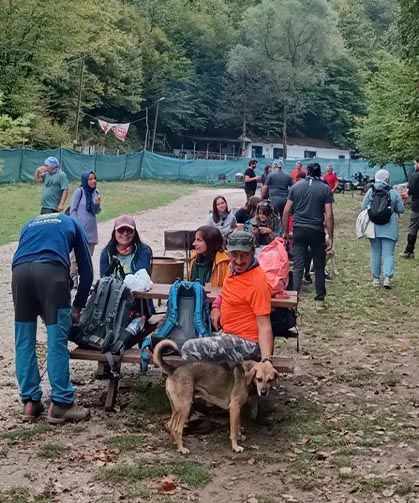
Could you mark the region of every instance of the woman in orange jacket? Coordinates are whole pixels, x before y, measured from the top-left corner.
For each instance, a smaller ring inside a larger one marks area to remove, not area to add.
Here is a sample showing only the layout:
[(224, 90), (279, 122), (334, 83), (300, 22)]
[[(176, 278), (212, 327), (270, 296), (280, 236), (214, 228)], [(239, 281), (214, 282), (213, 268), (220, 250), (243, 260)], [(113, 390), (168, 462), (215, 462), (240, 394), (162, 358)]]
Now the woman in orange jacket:
[(196, 231), (195, 238), (193, 244), (195, 251), (191, 258), (189, 280), (198, 280), (203, 284), (210, 283), (211, 286), (220, 287), (223, 285), (224, 279), (227, 273), (230, 260), (228, 254), (223, 248), (223, 237), (218, 228), (207, 225), (199, 227)]

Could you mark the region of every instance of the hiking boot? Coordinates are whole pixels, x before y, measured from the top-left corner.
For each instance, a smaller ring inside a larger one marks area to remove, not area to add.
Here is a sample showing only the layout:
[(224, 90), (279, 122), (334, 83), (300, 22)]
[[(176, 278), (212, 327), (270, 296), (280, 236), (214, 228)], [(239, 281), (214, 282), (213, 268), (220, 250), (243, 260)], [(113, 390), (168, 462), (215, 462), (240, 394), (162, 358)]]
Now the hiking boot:
[(402, 258), (409, 259), (414, 259), (415, 257), (413, 252), (409, 252), (405, 251), (404, 252), (400, 254), (401, 259)]
[(25, 403), (23, 407), (23, 411), (22, 420), (25, 422), (33, 422), (37, 420), (41, 415), (44, 412), (45, 408), (41, 400), (36, 401), (29, 401)]
[(326, 307), (325, 302), (324, 300), (316, 300), (315, 302), (315, 306), (317, 311), (324, 311)]
[(388, 290), (392, 288), (391, 280), (387, 275), (384, 279), (383, 284), (384, 288), (388, 289)]
[(381, 278), (378, 278), (374, 277), (372, 283), (373, 286), (375, 287), (379, 287), (381, 286), (380, 279)]
[(47, 422), (51, 424), (62, 424), (66, 422), (77, 422), (90, 419), (90, 410), (86, 408), (78, 406), (74, 404), (59, 404), (51, 403), (48, 412), (47, 418)]

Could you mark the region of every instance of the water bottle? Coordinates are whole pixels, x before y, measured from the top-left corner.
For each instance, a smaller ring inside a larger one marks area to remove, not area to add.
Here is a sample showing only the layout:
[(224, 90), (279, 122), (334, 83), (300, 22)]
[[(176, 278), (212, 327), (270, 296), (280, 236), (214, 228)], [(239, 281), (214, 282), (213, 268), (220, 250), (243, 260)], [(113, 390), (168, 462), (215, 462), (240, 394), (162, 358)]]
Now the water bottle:
[(123, 331), (127, 331), (130, 335), (134, 336), (138, 334), (139, 332), (143, 330), (145, 323), (146, 320), (144, 316), (142, 316), (132, 320), (129, 324)]

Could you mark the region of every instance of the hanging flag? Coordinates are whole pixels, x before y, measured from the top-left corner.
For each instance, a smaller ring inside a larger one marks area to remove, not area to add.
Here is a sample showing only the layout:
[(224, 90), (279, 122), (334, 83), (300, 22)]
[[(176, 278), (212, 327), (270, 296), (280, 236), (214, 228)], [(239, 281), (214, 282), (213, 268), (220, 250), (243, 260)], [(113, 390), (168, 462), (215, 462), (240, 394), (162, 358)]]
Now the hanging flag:
[(123, 141), (125, 141), (128, 131), (130, 124), (131, 123), (118, 123), (120, 124), (116, 124), (112, 125), (111, 129), (115, 136), (119, 139)]
[(97, 119), (99, 124), (100, 128), (104, 131), (105, 135), (111, 130), (117, 138), (123, 141), (125, 141), (128, 131), (130, 123), (110, 123), (100, 119)]
[(104, 131), (105, 135), (112, 129), (112, 124), (102, 120), (98, 119), (97, 118), (100, 128)]

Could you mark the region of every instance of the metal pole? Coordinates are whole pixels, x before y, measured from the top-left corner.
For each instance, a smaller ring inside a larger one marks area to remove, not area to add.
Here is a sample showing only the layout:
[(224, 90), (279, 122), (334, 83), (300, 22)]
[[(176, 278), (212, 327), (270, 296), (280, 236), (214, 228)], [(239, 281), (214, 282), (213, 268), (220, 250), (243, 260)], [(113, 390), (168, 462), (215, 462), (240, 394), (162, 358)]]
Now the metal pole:
[(145, 110), (146, 114), (145, 116), (146, 126), (146, 131), (144, 145), (144, 150), (147, 150), (148, 146), (149, 129), (148, 116), (148, 108), (147, 106)]
[(151, 151), (154, 152), (155, 139), (156, 135), (157, 123), (158, 119), (159, 107), (160, 102), (166, 98), (162, 97), (157, 100), (157, 102), (155, 115), (153, 133), (152, 142)]
[(75, 145), (78, 145), (79, 123), (81, 104), (81, 98), (83, 82), (84, 64), (85, 55), (82, 59), (81, 59), (80, 68), (79, 86), (78, 91), (78, 100), (76, 117), (75, 128), (75, 142), (74, 140)]

